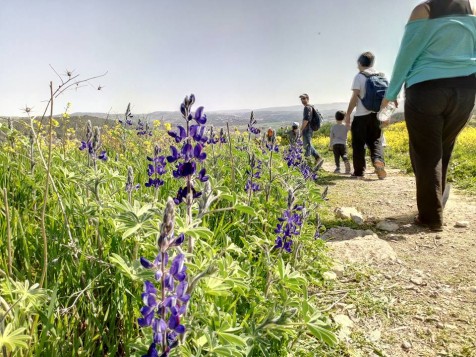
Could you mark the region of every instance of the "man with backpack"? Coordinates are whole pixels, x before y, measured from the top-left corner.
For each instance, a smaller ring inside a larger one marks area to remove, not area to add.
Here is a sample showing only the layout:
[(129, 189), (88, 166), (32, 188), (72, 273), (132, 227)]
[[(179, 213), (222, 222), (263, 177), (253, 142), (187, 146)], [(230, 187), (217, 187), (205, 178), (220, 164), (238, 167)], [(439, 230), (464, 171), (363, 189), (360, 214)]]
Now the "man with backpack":
[[(369, 148), (372, 163), (379, 179), (383, 180), (386, 176), (384, 157), (381, 139), (382, 133), (377, 115), (388, 84), (387, 80), (373, 68), (374, 56), (371, 52), (365, 52), (359, 56), (357, 63), (359, 72), (354, 78), (352, 85), (352, 89), (353, 93), (349, 103), (345, 118), (345, 122), (346, 126), (351, 128), (354, 172), (352, 178), (363, 178), (365, 169), (365, 145)], [(356, 109), (351, 126), (350, 115), (356, 107)]]
[(305, 153), (304, 154), (305, 157), (313, 156), (315, 160), (315, 165), (314, 170), (317, 171), (323, 165), (323, 160), (317, 151), (312, 144), (312, 140), (313, 132), (319, 129), (321, 122), (321, 115), (313, 106), (309, 104), (309, 97), (306, 93), (299, 96), (304, 107), (303, 116), (303, 120), (301, 128), (301, 131)]

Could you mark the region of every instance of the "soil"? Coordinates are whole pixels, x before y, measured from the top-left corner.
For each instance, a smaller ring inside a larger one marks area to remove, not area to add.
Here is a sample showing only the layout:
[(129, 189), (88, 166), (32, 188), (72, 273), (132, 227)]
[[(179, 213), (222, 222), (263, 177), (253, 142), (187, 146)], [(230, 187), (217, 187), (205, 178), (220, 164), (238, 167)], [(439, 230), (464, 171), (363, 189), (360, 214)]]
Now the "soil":
[[(364, 215), (365, 229), (371, 228), (382, 239), (388, 242), (395, 252), (398, 259), (393, 261), (365, 262), (348, 264), (332, 286), (334, 302), (332, 309), (333, 314), (348, 315), (352, 324), (351, 332), (344, 338), (349, 356), (476, 356), (476, 196), (452, 189), (444, 214), (444, 231), (435, 233), (413, 224), (413, 218), (417, 213), (414, 177), (395, 170), (388, 170), (387, 179), (379, 180), (375, 174), (368, 174), (361, 180), (352, 179), (347, 175), (332, 174), (334, 167), (327, 163), (322, 167), (327, 172), (322, 175), (322, 181), (329, 186), (327, 203), (331, 211), (338, 207), (354, 207)], [(383, 219), (398, 223), (399, 229), (394, 232), (379, 231), (374, 226)], [(467, 221), (470, 225), (461, 228), (456, 224), (461, 221)]]

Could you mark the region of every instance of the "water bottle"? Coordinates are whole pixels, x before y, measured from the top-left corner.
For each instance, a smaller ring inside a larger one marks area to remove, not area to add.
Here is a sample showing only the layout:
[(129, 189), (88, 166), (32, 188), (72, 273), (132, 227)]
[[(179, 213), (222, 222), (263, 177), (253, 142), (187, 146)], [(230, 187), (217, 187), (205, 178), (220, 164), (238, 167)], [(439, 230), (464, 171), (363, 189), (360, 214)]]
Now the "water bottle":
[(386, 107), (381, 110), (378, 115), (378, 119), (380, 123), (381, 128), (388, 126), (390, 123), (390, 119), (393, 114), (395, 111), (396, 107), (394, 102), (389, 102)]

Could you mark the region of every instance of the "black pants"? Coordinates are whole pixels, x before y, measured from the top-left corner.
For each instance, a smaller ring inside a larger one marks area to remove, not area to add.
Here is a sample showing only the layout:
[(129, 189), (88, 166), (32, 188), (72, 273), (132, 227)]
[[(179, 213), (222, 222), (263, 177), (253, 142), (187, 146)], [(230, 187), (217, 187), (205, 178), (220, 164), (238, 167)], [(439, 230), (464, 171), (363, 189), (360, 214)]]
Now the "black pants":
[(375, 112), (362, 116), (355, 116), (351, 125), (352, 141), (353, 157), (354, 175), (359, 176), (363, 175), (365, 168), (365, 144), (369, 149), (372, 162), (379, 161), (384, 162), (382, 145), (381, 140), (381, 134), (380, 123)]
[(415, 85), (406, 90), (405, 117), (409, 138), (410, 157), (416, 180), (417, 202), (420, 221), (428, 224), (441, 225), (443, 221), (442, 195), (445, 189), (448, 166), (457, 136), (468, 121), (475, 102), (476, 88), (432, 88)]
[(348, 162), (349, 161), (347, 155), (347, 149), (345, 144), (334, 144), (333, 146), (333, 150), (335, 161), (336, 166), (337, 168), (340, 167), (340, 159), (341, 157), (344, 162)]

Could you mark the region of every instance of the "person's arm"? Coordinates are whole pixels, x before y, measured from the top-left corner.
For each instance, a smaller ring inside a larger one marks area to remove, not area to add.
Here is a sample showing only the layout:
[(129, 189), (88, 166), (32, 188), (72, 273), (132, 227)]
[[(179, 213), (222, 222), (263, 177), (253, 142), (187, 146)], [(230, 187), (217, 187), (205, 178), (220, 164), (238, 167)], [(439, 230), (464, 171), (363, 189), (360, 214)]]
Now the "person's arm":
[(425, 4), (421, 4), (415, 7), (405, 28), (404, 35), (402, 39), (399, 51), (396, 58), (390, 82), (385, 95), (386, 103), (390, 101), (396, 101), (399, 93), (415, 61), (420, 55), (428, 43), (429, 35), (426, 33), (424, 23), (420, 20), (428, 19), (429, 14)]
[(345, 116), (344, 121), (346, 126), (349, 127), (350, 127), (350, 116), (352, 112), (355, 108), (357, 106), (358, 100), (360, 94), (360, 90), (356, 89), (353, 89), (353, 91)]
[(476, 0), (469, 0), (471, 8), (473, 12), (473, 15), (476, 15)]
[(303, 111), (303, 121), (301, 127), (301, 133), (303, 133), (306, 128), (307, 127), (309, 122), (311, 118), (310, 119), (310, 114), (312, 115), (311, 109), (310, 106), (306, 106)]
[(329, 149), (332, 149), (334, 137), (335, 137), (334, 128), (336, 127), (332, 126), (330, 132), (330, 138)]
[(416, 6), (413, 10), (408, 21), (409, 22), (416, 20), (423, 19), (428, 19), (429, 17), (429, 5), (425, 2)]

